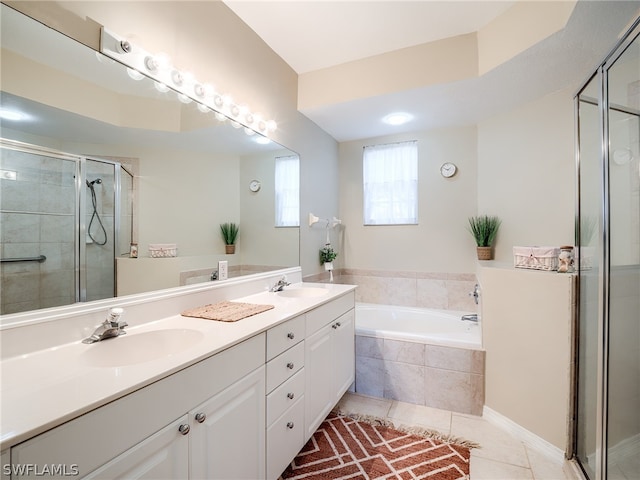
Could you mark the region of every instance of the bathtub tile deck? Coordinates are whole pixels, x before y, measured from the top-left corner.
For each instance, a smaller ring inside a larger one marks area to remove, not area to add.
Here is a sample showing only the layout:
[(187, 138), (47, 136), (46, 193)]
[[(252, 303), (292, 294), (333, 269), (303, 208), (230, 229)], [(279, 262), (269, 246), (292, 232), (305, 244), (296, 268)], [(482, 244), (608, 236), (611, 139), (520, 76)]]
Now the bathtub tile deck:
[(387, 399), (370, 397), (353, 393), (348, 393), (340, 400), (339, 407), (346, 412), (366, 414), (388, 419), (398, 425), (414, 425), (435, 429), (445, 434), (449, 434), (478, 442), (482, 447), (471, 451), (470, 480), (576, 480), (567, 463), (560, 463), (525, 445), (518, 439), (479, 416), (467, 415), (444, 410)]

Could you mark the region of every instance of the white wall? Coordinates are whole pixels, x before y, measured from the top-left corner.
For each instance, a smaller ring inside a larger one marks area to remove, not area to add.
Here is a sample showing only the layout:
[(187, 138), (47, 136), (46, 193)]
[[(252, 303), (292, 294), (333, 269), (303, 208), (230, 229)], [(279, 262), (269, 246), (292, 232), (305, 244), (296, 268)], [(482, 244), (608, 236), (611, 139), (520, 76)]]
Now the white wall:
[(573, 89), (568, 88), (530, 102), (516, 109), (478, 123), (478, 214), (498, 215), (502, 221), (495, 248), (495, 257), (497, 261), (513, 263), (512, 246), (574, 245), (575, 179)]
[[(467, 273), (475, 271), (475, 242), (466, 229), (468, 218), (476, 213), (476, 155), (476, 127), (450, 128), (340, 143), (340, 215), (344, 224), (344, 243), (340, 247), (342, 254), (341, 265), (349, 268), (400, 271)], [(398, 226), (363, 226), (362, 150), (365, 145), (381, 144), (409, 140), (418, 140), (419, 172), (419, 187), (418, 224)], [(443, 162), (454, 162), (458, 167), (458, 173), (450, 179), (443, 178), (438, 170)]]

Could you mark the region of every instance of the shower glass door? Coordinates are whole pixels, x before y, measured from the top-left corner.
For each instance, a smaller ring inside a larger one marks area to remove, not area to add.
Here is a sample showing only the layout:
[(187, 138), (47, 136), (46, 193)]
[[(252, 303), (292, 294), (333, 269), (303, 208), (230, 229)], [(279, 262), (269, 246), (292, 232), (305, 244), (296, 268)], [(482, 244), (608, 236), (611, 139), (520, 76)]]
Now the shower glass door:
[(623, 479), (640, 479), (640, 52), (640, 18), (577, 96), (578, 200), (579, 304), (575, 417), (574, 454), (589, 480)]
[(608, 144), (608, 291), (605, 316), (607, 328), (606, 337), (608, 341), (606, 355), (607, 382), (605, 407), (606, 459), (606, 478), (640, 479), (640, 37), (636, 36), (635, 40), (622, 49), (620, 54), (605, 65)]
[(3, 142), (0, 151), (0, 247), (2, 259), (0, 274), (2, 295), (0, 313), (6, 314), (70, 304), (78, 301), (76, 255), (78, 227), (76, 192), (76, 180), (78, 173), (78, 157), (63, 155), (36, 149), (15, 148), (12, 144)]

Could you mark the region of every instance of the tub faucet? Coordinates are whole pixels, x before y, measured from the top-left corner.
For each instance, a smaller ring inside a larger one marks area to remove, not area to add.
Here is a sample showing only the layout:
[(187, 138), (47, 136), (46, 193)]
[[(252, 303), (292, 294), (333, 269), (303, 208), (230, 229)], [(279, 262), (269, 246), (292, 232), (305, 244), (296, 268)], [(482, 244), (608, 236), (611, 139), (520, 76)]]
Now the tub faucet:
[(462, 315), (461, 320), (464, 321), (469, 321), (474, 323), (478, 323), (478, 315), (476, 314), (464, 314), (466, 315)]
[(95, 330), (91, 336), (83, 340), (83, 343), (90, 344), (98, 342), (106, 339), (115, 337), (126, 334), (125, 327), (128, 326), (127, 322), (121, 319), (124, 312), (123, 308), (112, 308), (103, 323)]
[(290, 285), (290, 283), (286, 281), (286, 276), (284, 276), (276, 282), (272, 288), (271, 286), (270, 292), (278, 292), (282, 291), (284, 287)]

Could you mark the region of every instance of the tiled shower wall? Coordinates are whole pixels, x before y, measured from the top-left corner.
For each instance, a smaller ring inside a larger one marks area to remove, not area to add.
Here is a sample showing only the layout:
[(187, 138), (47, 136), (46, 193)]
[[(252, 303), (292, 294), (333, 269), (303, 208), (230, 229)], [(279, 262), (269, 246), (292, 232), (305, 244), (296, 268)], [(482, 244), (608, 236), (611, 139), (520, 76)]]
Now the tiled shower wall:
[[(334, 283), (359, 285), (356, 291), (356, 302), (451, 310), (477, 312), (477, 307), (471, 294), (477, 281), (475, 274), (469, 273), (442, 273), (364, 270), (356, 269), (342, 269), (334, 271)], [(328, 272), (317, 275), (305, 277), (305, 281), (328, 282), (330, 278)]]
[(0, 252), (3, 258), (31, 257), (46, 256), (46, 262), (20, 262), (2, 263), (2, 281), (1, 310), (2, 314), (68, 304), (75, 302), (75, 283), (74, 279), (75, 259), (74, 254), (75, 220), (75, 162), (63, 160), (3, 148), (1, 152), (0, 167), (3, 173), (0, 177), (0, 220), (2, 227), (0, 237)]

